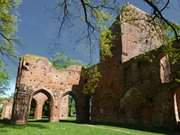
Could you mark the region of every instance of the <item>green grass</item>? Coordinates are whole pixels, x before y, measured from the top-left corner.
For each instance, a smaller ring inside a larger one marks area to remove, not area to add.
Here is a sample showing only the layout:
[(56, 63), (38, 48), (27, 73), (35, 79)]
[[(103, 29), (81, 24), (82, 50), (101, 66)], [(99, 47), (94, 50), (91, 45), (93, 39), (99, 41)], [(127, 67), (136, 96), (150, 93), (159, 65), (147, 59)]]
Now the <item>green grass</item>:
[(111, 126), (99, 125), (81, 124), (69, 121), (66, 121), (54, 123), (50, 123), (46, 121), (40, 121), (38, 122), (32, 121), (25, 125), (16, 125), (6, 124), (0, 123), (0, 135), (172, 135), (168, 133), (159, 133), (143, 131), (132, 129), (125, 128), (121, 127)]

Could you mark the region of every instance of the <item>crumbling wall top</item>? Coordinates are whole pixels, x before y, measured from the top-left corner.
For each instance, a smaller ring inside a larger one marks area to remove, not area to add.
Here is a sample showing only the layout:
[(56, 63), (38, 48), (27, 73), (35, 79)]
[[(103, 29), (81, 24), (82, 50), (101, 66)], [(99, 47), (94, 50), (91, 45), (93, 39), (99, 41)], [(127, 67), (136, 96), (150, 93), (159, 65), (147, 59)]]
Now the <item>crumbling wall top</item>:
[(21, 59), (20, 70), (17, 78), (18, 78), (17, 86), (19, 86), (22, 84), (28, 87), (30, 87), (34, 90), (40, 89), (55, 90), (64, 90), (71, 89), (72, 86), (78, 84), (80, 79), (81, 66), (79, 65), (74, 65), (68, 67), (68, 68), (57, 70), (47, 58), (35, 55), (27, 54), (21, 57)]
[(159, 23), (155, 22), (149, 14), (134, 6), (135, 5), (127, 4), (129, 5), (123, 7), (121, 12), (120, 19), (121, 29), (122, 49), (122, 62), (125, 62), (129, 60), (134, 57), (139, 56), (137, 55), (143, 54), (149, 51), (159, 48), (163, 43), (163, 36), (161, 27)]

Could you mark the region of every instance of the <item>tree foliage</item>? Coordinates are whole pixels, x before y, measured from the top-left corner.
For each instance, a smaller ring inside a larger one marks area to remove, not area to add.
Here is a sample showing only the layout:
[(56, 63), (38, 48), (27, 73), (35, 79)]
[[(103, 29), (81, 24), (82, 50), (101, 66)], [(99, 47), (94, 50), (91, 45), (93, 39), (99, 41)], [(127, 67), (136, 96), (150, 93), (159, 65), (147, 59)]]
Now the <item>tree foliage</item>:
[(101, 55), (100, 56), (102, 60), (105, 60), (105, 58), (110, 57), (112, 57), (112, 51), (111, 50), (112, 46), (112, 42), (113, 38), (112, 31), (109, 29), (104, 29), (100, 34), (100, 51)]
[(68, 66), (75, 65), (82, 65), (80, 61), (74, 60), (67, 56), (63, 53), (57, 53), (52, 59), (51, 57), (51, 61), (53, 65), (55, 68), (60, 69), (67, 68)]
[[(89, 47), (90, 59), (91, 59), (94, 46), (99, 45), (100, 50), (101, 52), (101, 59), (104, 60), (106, 55), (111, 57), (112, 55), (111, 51), (112, 45), (111, 41), (112, 35), (108, 29), (112, 23), (113, 21), (121, 12), (120, 8), (123, 1), (121, 0), (66, 0), (58, 0), (58, 2), (57, 6), (59, 10), (59, 16), (58, 18), (60, 22), (59, 30), (59, 34), (63, 30), (61, 29), (66, 28), (68, 22), (74, 23), (78, 18), (86, 27), (81, 27), (85, 29), (81, 36), (82, 37), (88, 41), (86, 45), (89, 45), (88, 49)], [(156, 24), (157, 24), (161, 23), (166, 25), (171, 32), (171, 36), (175, 39), (173, 40), (179, 40), (179, 36), (180, 36), (179, 32), (176, 27), (172, 22), (167, 19), (167, 16), (164, 15), (164, 11), (168, 12), (168, 8), (170, 5), (170, 0), (143, 0), (138, 2), (143, 2), (147, 5), (146, 6), (151, 8), (151, 12), (150, 13), (151, 19), (147, 20), (153, 23), (150, 24), (154, 24), (152, 29), (157, 29)], [(179, 51), (173, 47), (169, 48), (169, 42), (168, 44), (166, 43), (167, 49), (166, 50), (173, 59), (179, 57)], [(156, 32), (150, 32), (149, 34), (153, 37), (158, 36), (156, 35), (160, 33), (155, 31)], [(100, 35), (100, 40), (93, 37), (98, 37), (96, 36)], [(143, 26), (145, 30), (147, 26)], [(126, 2), (132, 2), (127, 0)], [(94, 42), (92, 42), (96, 40), (98, 41)], [(130, 17), (133, 18), (133, 16)], [(99, 44), (98, 43), (99, 40)]]
[(7, 87), (6, 86), (8, 82), (7, 83), (8, 78), (9, 78), (7, 73), (4, 68), (4, 64), (1, 60), (0, 63), (0, 96), (4, 94), (5, 94), (4, 91)]
[(85, 79), (85, 83), (83, 87), (83, 92), (86, 94), (90, 95), (94, 94), (97, 87), (99, 83), (100, 77), (101, 79), (101, 74), (99, 70), (97, 65), (95, 66), (90, 68), (83, 71), (83, 76)]
[[(87, 27), (86, 34), (90, 44), (90, 49), (91, 49), (91, 45), (92, 35), (97, 31), (100, 35), (100, 42), (99, 46), (102, 60), (104, 60), (108, 55), (108, 57), (112, 57), (112, 51), (111, 53), (112, 43), (112, 38), (113, 40), (112, 32), (108, 27), (113, 18), (112, 16), (117, 16), (123, 10), (119, 10), (119, 4), (120, 0), (102, 0), (98, 1), (94, 0), (81, 0), (77, 1), (73, 0), (72, 1), (66, 0), (60, 0), (58, 4), (58, 5), (62, 11), (60, 14), (61, 21), (59, 30), (61, 33), (62, 27), (67, 23), (65, 23), (68, 19), (68, 21), (73, 18), (73, 16), (79, 17), (83, 20)], [(167, 53), (173, 60), (173, 62), (178, 60), (179, 54), (180, 54), (178, 50), (172, 46), (172, 42), (169, 42), (171, 37), (175, 40), (179, 40), (179, 32), (177, 27), (173, 24), (163, 15), (163, 11), (167, 9), (168, 6), (170, 1), (168, 0), (144, 0), (142, 1), (148, 5), (148, 6), (152, 8), (152, 12), (151, 17), (149, 15), (147, 20), (148, 24), (152, 24), (151, 26), (147, 26), (152, 28), (152, 31), (149, 32), (149, 36), (147, 38), (151, 37), (152, 39), (156, 36), (162, 37), (161, 36), (163, 35), (156, 35), (158, 34), (162, 34), (158, 32), (160, 31), (159, 26), (161, 26), (163, 23), (166, 27), (164, 34), (165, 38), (167, 35), (167, 42), (163, 44), (167, 47), (164, 48), (167, 48), (165, 53)], [(83, 73), (83, 75), (86, 79), (86, 81), (84, 87), (84, 93), (90, 94), (94, 93), (101, 76), (100, 72), (98, 71), (98, 67), (94, 66), (96, 67), (91, 68)], [(75, 5), (78, 6), (79, 16), (75, 12), (71, 12), (71, 8)], [(143, 18), (136, 18), (136, 14), (134, 17), (133, 15), (125, 17), (129, 17), (131, 18), (127, 18), (132, 20), (133, 25), (135, 20), (141, 19)], [(142, 28), (142, 25), (137, 26), (144, 29), (147, 33), (146, 26), (145, 24)], [(169, 34), (170, 32), (171, 36), (169, 37), (168, 33)], [(158, 29), (157, 28), (159, 29), (158, 31), (154, 31)], [(132, 13), (134, 13), (133, 10)]]
[(13, 41), (16, 40), (16, 33), (17, 27), (16, 29), (17, 20), (17, 16), (13, 13), (15, 13), (15, 9), (19, 2), (21, 1), (17, 0), (0, 0), (0, 51), (1, 55), (15, 56), (14, 55), (15, 53)]
[[(177, 44), (180, 44), (180, 43), (177, 43), (180, 41), (176, 41), (176, 39), (174, 35), (173, 36), (173, 32), (172, 30), (167, 24), (163, 24), (164, 34), (164, 42), (165, 40), (164, 52), (169, 55), (171, 63), (174, 64), (180, 62), (180, 46), (177, 46)], [(179, 32), (180, 34), (180, 25), (173, 23), (171, 23), (176, 30), (178, 34)]]
[(6, 71), (5, 70), (5, 62), (3, 59), (4, 57), (15, 56), (15, 51), (13, 42), (16, 40), (16, 32), (17, 28), (16, 27), (17, 21), (17, 17), (15, 14), (16, 11), (15, 10), (18, 5), (20, 2), (20, 0), (0, 0), (0, 59), (0, 93), (3, 93), (3, 89), (4, 90), (7, 83), (8, 77), (8, 75)]
[[(97, 31), (100, 32), (101, 29), (99, 29), (99, 24), (104, 24), (108, 25), (111, 20), (112, 22), (113, 17), (111, 16), (117, 16), (119, 13), (119, 9), (121, 2), (124, 2), (121, 0), (98, 0), (100, 1), (94, 0), (58, 0), (57, 8), (58, 6), (60, 11), (59, 14), (60, 26), (60, 30), (61, 32), (62, 28), (66, 23), (66, 21), (72, 21), (75, 19), (72, 17), (80, 18), (87, 26), (87, 35), (89, 39), (93, 33)], [(151, 15), (153, 16), (152, 20), (155, 20), (155, 18), (159, 18), (163, 22), (170, 26), (170, 27), (174, 32), (176, 37), (178, 37), (179, 36), (176, 30), (167, 18), (163, 14), (164, 10), (168, 10), (168, 6), (170, 5), (170, 0), (142, 0), (142, 2), (146, 3), (151, 9), (152, 7), (152, 13)], [(79, 12), (74, 12), (77, 8)]]

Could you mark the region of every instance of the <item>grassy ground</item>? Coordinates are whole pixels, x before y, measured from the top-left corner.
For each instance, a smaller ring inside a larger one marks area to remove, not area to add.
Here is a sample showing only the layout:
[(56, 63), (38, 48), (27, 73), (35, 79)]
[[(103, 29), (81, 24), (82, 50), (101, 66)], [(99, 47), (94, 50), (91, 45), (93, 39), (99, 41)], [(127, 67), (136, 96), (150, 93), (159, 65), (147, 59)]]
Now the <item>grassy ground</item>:
[[(46, 121), (31, 121), (27, 124), (29, 125), (16, 125), (6, 124), (0, 123), (0, 135), (173, 135), (173, 133), (171, 132), (162, 132), (162, 131), (158, 133), (145, 131), (138, 130), (120, 127), (112, 126), (99, 125), (83, 124), (76, 123), (72, 121), (65, 121), (54, 123), (50, 123)], [(178, 132), (176, 135), (180, 135)]]

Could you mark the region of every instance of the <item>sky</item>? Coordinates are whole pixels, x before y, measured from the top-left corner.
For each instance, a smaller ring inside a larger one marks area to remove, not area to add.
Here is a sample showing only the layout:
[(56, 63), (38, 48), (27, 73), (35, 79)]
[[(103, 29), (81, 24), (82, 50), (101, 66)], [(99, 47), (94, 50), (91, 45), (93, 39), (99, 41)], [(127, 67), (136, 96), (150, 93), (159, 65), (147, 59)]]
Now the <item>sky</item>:
[[(81, 37), (82, 30), (85, 26), (80, 21), (76, 20), (71, 24), (65, 24), (69, 26), (65, 30), (64, 28), (60, 38), (58, 35), (59, 21), (57, 21), (57, 17), (58, 11), (55, 12), (55, 8), (57, 0), (24, 0), (18, 9), (19, 18), (17, 35), (20, 40), (20, 44), (16, 44), (17, 53), (21, 56), (28, 53), (33, 54), (44, 56), (50, 58), (58, 52), (62, 52), (68, 56), (74, 59), (80, 60), (84, 63), (89, 63), (90, 59), (86, 40), (83, 40), (83, 37)], [(180, 4), (179, 0), (171, 0), (169, 9), (163, 13), (169, 20), (174, 21), (180, 24)], [(8, 59), (7, 65), (7, 69), (10, 74), (10, 90), (6, 93), (10, 95), (15, 89), (15, 85), (18, 63)], [(152, 10), (141, 0), (121, 0), (120, 5), (123, 5), (123, 3), (129, 2), (144, 10), (148, 12)], [(92, 63), (98, 63), (99, 59), (99, 51), (97, 46), (93, 50)], [(78, 13), (78, 9), (74, 12)], [(82, 42), (77, 41), (80, 39)]]

